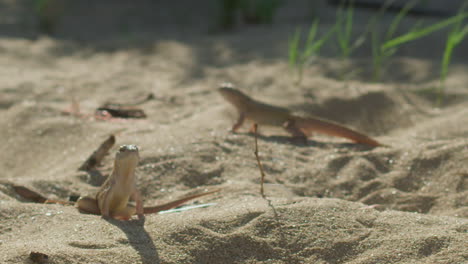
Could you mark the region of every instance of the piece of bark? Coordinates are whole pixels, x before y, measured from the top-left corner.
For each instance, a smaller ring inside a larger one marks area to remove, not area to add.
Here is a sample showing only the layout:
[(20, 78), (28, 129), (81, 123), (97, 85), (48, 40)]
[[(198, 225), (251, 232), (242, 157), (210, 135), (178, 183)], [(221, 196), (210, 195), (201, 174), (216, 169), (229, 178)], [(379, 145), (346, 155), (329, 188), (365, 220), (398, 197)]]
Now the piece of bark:
[(47, 198), (38, 193), (27, 188), (23, 186), (15, 185), (14, 184), (13, 188), (17, 194), (24, 198), (24, 199), (38, 203), (45, 203), (47, 200)]
[(78, 170), (83, 171), (87, 171), (91, 170), (100, 164), (100, 163), (104, 157), (109, 151), (115, 143), (115, 136), (111, 135), (99, 146), (97, 150), (94, 151), (91, 155), (78, 169)]
[(96, 112), (106, 111), (108, 113), (113, 117), (126, 118), (145, 118), (147, 117), (143, 110), (137, 108), (120, 105), (120, 104), (107, 103), (97, 108)]

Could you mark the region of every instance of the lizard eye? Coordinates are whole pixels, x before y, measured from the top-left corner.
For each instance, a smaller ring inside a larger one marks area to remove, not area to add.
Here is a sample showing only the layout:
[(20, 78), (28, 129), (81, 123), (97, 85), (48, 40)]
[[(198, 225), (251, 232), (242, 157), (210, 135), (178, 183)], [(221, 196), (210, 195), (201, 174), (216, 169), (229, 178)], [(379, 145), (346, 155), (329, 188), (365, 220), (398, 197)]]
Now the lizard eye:
[(126, 145), (122, 145), (121, 147), (120, 145), (119, 152), (125, 152), (127, 150), (127, 146)]

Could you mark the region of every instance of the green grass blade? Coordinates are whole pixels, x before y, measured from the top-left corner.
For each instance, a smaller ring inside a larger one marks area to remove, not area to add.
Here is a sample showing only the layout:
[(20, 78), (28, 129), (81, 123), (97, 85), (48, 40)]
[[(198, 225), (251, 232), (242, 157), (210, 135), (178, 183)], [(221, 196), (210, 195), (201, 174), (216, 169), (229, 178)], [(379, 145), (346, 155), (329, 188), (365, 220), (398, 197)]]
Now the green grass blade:
[(461, 30), (461, 26), (466, 16), (466, 12), (464, 12), (468, 4), (468, 0), (465, 0), (455, 18), (458, 18), (457, 22), (452, 29), (448, 35), (441, 64), (440, 80), (440, 84), (438, 88), (437, 106), (441, 105), (444, 97), (445, 83), (446, 78), (448, 73), (448, 69), (455, 46), (459, 44), (463, 39), (468, 32), (468, 25), (465, 25)]
[(353, 48), (350, 43), (351, 42), (353, 23), (353, 1), (349, 1), (351, 2), (347, 6), (345, 12), (344, 9), (345, 9), (344, 4), (340, 4), (337, 13), (337, 17), (335, 27), (337, 37), (337, 41), (341, 52), (342, 57), (345, 58), (349, 56)]
[(343, 49), (344, 44), (345, 46), (343, 35), (344, 37), (343, 26), (343, 21), (342, 16), (343, 18), (343, 12), (341, 4), (337, 11), (335, 24), (337, 27), (337, 41), (339, 46), (342, 51)]
[(468, 34), (468, 25), (465, 25), (465, 26), (462, 31), (457, 32), (456, 36), (454, 36), (454, 40), (456, 43), (457, 44), (463, 40), (466, 34)]
[(455, 46), (456, 45), (454, 41), (449, 38), (449, 39), (447, 42), (446, 47), (444, 51), (442, 62), (441, 73), (441, 80), (444, 81), (445, 81), (448, 70), (448, 66), (450, 61), (453, 50), (453, 49)]
[(425, 36), (434, 32), (442, 29), (467, 17), (468, 17), (468, 12), (465, 12), (437, 23), (426, 27), (416, 31), (412, 31), (408, 33), (390, 40), (385, 43), (382, 47), (383, 50), (389, 49), (414, 40)]
[(300, 56), (300, 60), (304, 63), (313, 53), (316, 53), (317, 49), (317, 44), (314, 40), (317, 33), (319, 23), (319, 19), (315, 19), (309, 30), (304, 50)]
[(391, 24), (389, 28), (385, 37), (385, 40), (389, 40), (393, 36), (397, 29), (401, 21), (406, 15), (415, 5), (419, 0), (413, 0), (404, 5), (403, 7), (394, 19), (393, 19)]
[(311, 45), (315, 38), (317, 31), (319, 23), (319, 19), (315, 19), (309, 30), (307, 37), (306, 43), (305, 46), (308, 47)]
[(353, 22), (353, 1), (351, 1), (348, 7), (346, 18), (346, 24), (345, 37), (348, 41), (348, 43), (350, 38), (351, 38)]
[(448, 73), (448, 69), (455, 46), (459, 44), (468, 33), (468, 25), (466, 25), (461, 31), (460, 28), (462, 20), (458, 20), (460, 21), (455, 25), (453, 29), (449, 34), (444, 52), (441, 65), (440, 80), (440, 84), (438, 90), (437, 106), (441, 105), (443, 100), (445, 87), (445, 81)]
[(334, 32), (336, 28), (336, 26), (333, 26), (325, 35), (318, 40), (311, 44), (307, 45), (302, 57), (303, 57), (304, 60), (306, 60), (313, 55), (318, 53), (319, 52), (321, 48), (329, 38)]
[(299, 54), (299, 45), (301, 33), (301, 29), (299, 28), (297, 28), (292, 38), (290, 39), (289, 44), (289, 64), (291, 68), (293, 68), (297, 66)]
[(443, 56), (441, 68), (440, 79), (440, 84), (438, 90), (437, 104), (439, 107), (442, 103), (444, 95), (445, 85), (445, 81), (447, 76), (448, 70), (448, 66), (449, 66), (454, 47), (456, 45), (454, 41), (449, 37), (446, 44), (446, 45)]

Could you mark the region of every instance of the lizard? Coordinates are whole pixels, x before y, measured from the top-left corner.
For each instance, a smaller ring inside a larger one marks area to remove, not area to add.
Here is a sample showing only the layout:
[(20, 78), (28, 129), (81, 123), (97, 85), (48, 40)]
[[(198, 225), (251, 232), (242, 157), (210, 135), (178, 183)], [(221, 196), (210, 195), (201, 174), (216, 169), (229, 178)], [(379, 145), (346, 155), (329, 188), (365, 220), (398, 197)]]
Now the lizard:
[[(76, 203), (76, 206), (80, 212), (92, 214), (101, 215), (105, 218), (114, 218), (124, 220), (128, 220), (135, 214), (141, 219), (147, 214), (155, 213), (176, 207), (190, 200), (220, 191), (216, 190), (192, 195), (157, 206), (149, 207), (143, 207), (141, 195), (136, 185), (135, 169), (139, 161), (139, 154), (138, 147), (134, 145), (122, 145), (117, 153), (115, 158), (113, 171), (100, 188), (95, 197), (80, 197)], [(135, 206), (128, 204), (130, 199), (134, 200), (136, 204)]]
[(336, 123), (312, 117), (301, 117), (293, 114), (289, 109), (282, 107), (272, 105), (255, 100), (239, 90), (235, 88), (229, 83), (222, 83), (218, 90), (222, 97), (236, 108), (239, 114), (237, 121), (232, 127), (231, 131), (235, 133), (243, 124), (246, 119), (253, 122), (250, 132), (254, 132), (254, 124), (260, 125), (277, 126), (282, 127), (294, 137), (305, 143), (307, 142), (307, 137), (312, 132), (316, 132), (332, 136), (340, 137), (349, 139), (356, 143), (364, 144), (376, 147), (384, 145), (366, 135)]

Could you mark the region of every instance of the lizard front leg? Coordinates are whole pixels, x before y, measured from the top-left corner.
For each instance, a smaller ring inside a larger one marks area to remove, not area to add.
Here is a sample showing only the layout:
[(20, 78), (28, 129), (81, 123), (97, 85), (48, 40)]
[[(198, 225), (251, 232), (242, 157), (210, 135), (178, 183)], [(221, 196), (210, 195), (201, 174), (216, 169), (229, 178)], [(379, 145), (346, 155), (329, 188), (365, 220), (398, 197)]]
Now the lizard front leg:
[(133, 193), (131, 198), (136, 202), (136, 213), (139, 219), (142, 219), (144, 216), (143, 204), (140, 192), (137, 190), (136, 189), (134, 193)]
[(243, 113), (239, 113), (239, 117), (235, 124), (233, 126), (231, 130), (232, 132), (236, 133), (237, 131), (242, 125), (245, 119), (245, 114)]

